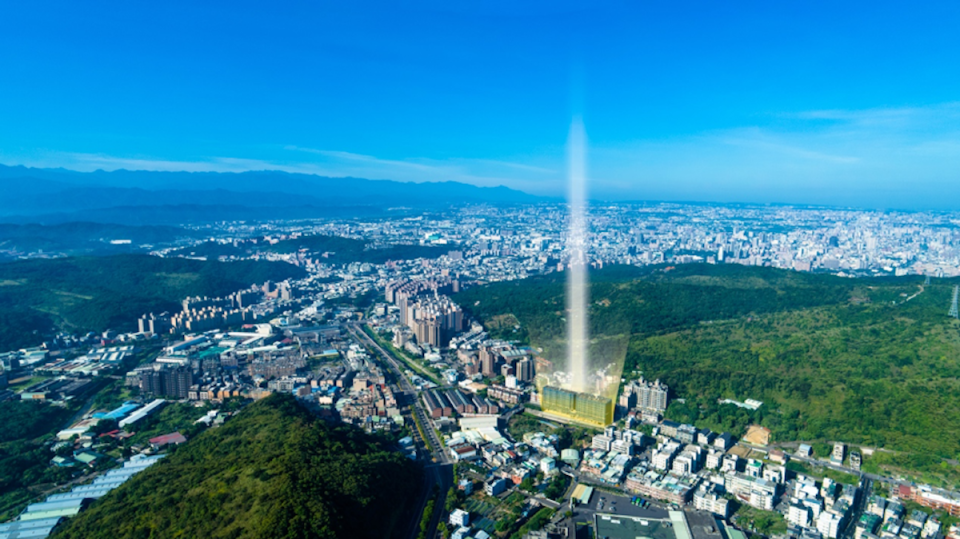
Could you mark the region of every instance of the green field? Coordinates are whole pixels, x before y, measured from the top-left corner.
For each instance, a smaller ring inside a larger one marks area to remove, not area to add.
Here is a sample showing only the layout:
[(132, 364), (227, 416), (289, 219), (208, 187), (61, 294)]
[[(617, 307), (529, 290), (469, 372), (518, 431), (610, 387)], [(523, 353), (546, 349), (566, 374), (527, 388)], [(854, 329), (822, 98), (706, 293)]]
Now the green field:
[(72, 331), (135, 330), (137, 317), (145, 313), (179, 309), (179, 301), (186, 296), (198, 295), (219, 296), (269, 280), (277, 281), (303, 276), (305, 270), (280, 262), (245, 261), (224, 263), (139, 255), (120, 255), (116, 256), (25, 260), (0, 264), (0, 342), (0, 351), (39, 344), (57, 327)]
[[(922, 278), (853, 279), (772, 269), (734, 266), (688, 265), (671, 269), (614, 268), (594, 273), (590, 290), (592, 335), (629, 334), (624, 377), (659, 378), (670, 385), (672, 398), (683, 397), (687, 402), (672, 402), (667, 417), (741, 435), (748, 424), (758, 423), (772, 429), (774, 441), (807, 440), (838, 440), (901, 451), (897, 457), (877, 457), (876, 467), (924, 472), (955, 485), (957, 467), (941, 464), (941, 458), (960, 457), (960, 417), (952, 412), (960, 407), (960, 323), (946, 316), (954, 283), (937, 279), (909, 302), (906, 298), (921, 291)], [(459, 295), (457, 301), (483, 322), (510, 314), (521, 323), (520, 337), (535, 345), (556, 339), (564, 330), (562, 274), (474, 288)], [(762, 400), (766, 404), (755, 412), (716, 403), (721, 398)]]
[(276, 394), (249, 406), (220, 427), (204, 431), (157, 464), (134, 477), (65, 524), (53, 538), (118, 539), (149, 537), (197, 537), (245, 539), (258, 537), (375, 538), (390, 537), (416, 500), (420, 482), (417, 465), (376, 438), (350, 426), (331, 427), (300, 406), (292, 396)]

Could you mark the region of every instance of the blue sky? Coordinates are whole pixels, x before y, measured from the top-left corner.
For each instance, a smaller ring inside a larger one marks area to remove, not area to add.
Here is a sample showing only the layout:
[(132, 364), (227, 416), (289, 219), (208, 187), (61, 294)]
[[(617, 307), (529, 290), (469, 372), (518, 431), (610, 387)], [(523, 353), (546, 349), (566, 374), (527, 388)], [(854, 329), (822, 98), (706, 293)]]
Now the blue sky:
[(595, 198), (810, 203), (916, 208), (960, 205), (960, 3), (828, 2), (423, 2), (408, 6), (397, 2), (33, 2), (9, 2), (0, 18), (0, 163), (78, 169), (236, 170), (273, 169), (415, 181), (457, 180), (483, 185), (506, 185), (537, 194), (562, 195), (565, 178), (564, 145), (572, 115), (582, 113), (589, 140), (590, 194)]

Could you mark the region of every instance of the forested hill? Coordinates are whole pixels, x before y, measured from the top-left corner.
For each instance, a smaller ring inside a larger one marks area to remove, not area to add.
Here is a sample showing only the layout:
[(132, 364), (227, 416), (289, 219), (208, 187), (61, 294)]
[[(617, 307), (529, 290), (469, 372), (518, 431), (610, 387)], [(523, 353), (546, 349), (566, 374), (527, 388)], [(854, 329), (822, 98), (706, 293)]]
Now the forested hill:
[[(941, 460), (960, 456), (960, 397), (960, 322), (947, 316), (955, 280), (936, 279), (924, 287), (922, 277), (854, 279), (765, 268), (699, 264), (645, 269), (615, 268), (591, 273), (591, 331), (595, 334), (630, 333), (624, 377), (660, 378), (670, 384), (672, 396), (684, 398), (687, 404), (675, 401), (667, 412), (668, 417), (738, 434), (753, 422), (770, 427), (775, 441), (806, 440), (838, 440), (903, 451), (897, 458), (879, 454), (865, 465), (924, 471), (926, 481), (960, 486), (960, 469)], [(560, 274), (473, 288), (455, 298), (496, 335), (539, 343), (564, 332), (564, 275)], [(762, 400), (766, 404), (755, 413), (716, 402), (722, 398)]]
[(183, 537), (244, 539), (249, 538), (388, 538), (397, 531), (399, 522), (410, 508), (421, 482), (416, 464), (397, 452), (389, 451), (382, 442), (355, 428), (346, 426), (332, 427), (308, 413), (290, 395), (274, 395), (248, 407), (221, 427), (206, 431), (151, 468), (139, 474), (70, 521), (52, 537), (59, 539), (126, 539)]
[(268, 280), (279, 281), (304, 275), (304, 270), (283, 262), (245, 261), (224, 263), (139, 255), (22, 260), (0, 265), (0, 351), (38, 344), (57, 326), (74, 331), (131, 330), (135, 328), (137, 317), (147, 312), (177, 309), (179, 300), (190, 295), (220, 296)]
[[(685, 327), (705, 321), (727, 319), (739, 316), (849, 302), (859, 295), (866, 298), (858, 289), (859, 281), (832, 276), (735, 265), (691, 265), (639, 268), (627, 266), (614, 266), (590, 273), (590, 330), (593, 335), (629, 332), (644, 335)], [(470, 289), (458, 295), (457, 300), (470, 314), (492, 325), (494, 332), (505, 338), (528, 340), (535, 344), (561, 334), (564, 329), (564, 272), (515, 281), (507, 281)], [(510, 314), (520, 321), (521, 329), (516, 334), (509, 326)], [(503, 324), (503, 332), (496, 329)]]

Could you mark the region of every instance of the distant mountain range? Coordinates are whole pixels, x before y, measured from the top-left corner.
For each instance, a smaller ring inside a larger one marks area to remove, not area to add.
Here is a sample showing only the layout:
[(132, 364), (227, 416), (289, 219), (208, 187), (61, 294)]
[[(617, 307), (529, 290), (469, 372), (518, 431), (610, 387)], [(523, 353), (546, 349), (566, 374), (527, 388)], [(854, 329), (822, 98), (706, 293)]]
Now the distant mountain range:
[(414, 183), (356, 178), (336, 178), (276, 171), (256, 171), (237, 173), (198, 172), (110, 171), (79, 172), (62, 169), (45, 169), (0, 165), (0, 185), (7, 196), (0, 198), (0, 222), (48, 224), (81, 221), (132, 224), (173, 224), (222, 220), (256, 220), (360, 215), (369, 216), (400, 208), (430, 209), (468, 203), (505, 204), (522, 204), (549, 200), (505, 187), (480, 187), (457, 182), (436, 182)]

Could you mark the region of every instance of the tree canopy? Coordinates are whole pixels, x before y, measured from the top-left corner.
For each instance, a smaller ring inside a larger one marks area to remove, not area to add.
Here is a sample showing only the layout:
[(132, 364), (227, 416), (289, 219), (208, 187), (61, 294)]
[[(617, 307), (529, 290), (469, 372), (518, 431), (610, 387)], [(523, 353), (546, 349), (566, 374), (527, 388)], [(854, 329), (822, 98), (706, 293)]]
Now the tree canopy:
[(139, 474), (71, 520), (52, 536), (57, 538), (112, 539), (187, 537), (234, 538), (388, 538), (416, 496), (421, 480), (415, 463), (385, 446), (384, 442), (350, 426), (330, 426), (301, 407), (292, 396), (275, 394), (246, 408), (219, 428), (210, 429), (185, 444), (156, 465)]

